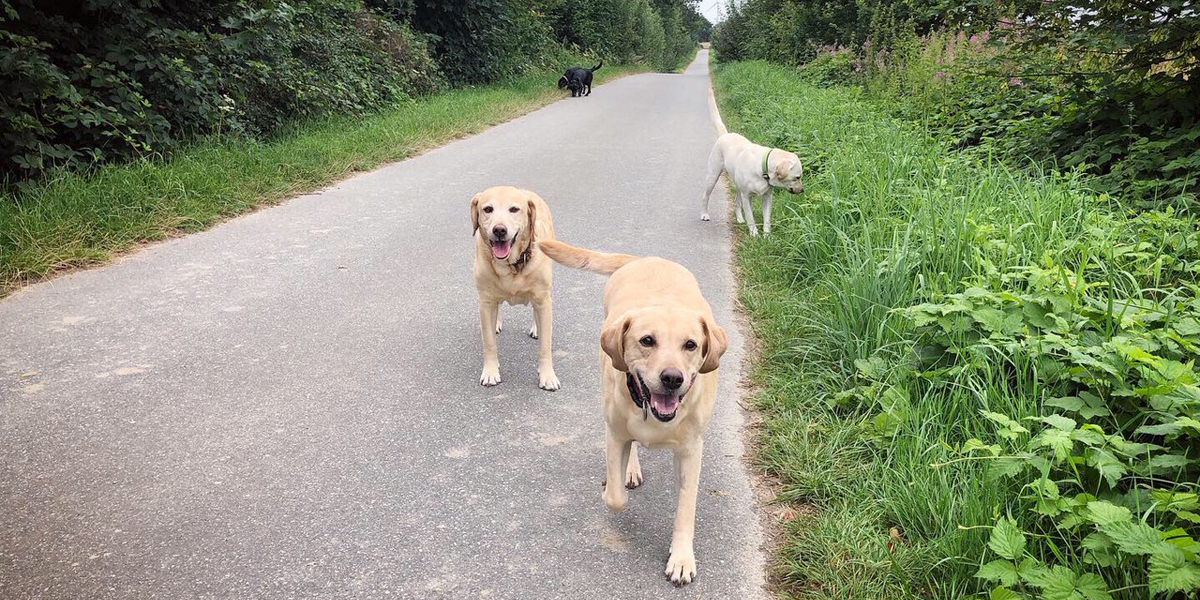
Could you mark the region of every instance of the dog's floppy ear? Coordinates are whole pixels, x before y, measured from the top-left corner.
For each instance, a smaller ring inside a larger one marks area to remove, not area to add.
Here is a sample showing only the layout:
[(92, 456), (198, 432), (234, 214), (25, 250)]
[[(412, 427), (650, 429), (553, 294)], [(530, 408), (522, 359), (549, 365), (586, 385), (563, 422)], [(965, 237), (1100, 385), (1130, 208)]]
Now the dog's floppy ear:
[(786, 180), (790, 172), (792, 160), (790, 159), (785, 159), (778, 162), (774, 170), (774, 179), (781, 182)]
[(727, 337), (724, 329), (701, 316), (700, 320), (705, 336), (705, 340), (702, 347), (703, 362), (699, 370), (700, 373), (708, 373), (717, 369), (721, 358), (727, 348)]
[(479, 228), (479, 221), (478, 206), (481, 194), (477, 194), (471, 199), (470, 214), (473, 228), (472, 235), (475, 235)]
[(536, 203), (533, 197), (530, 197), (527, 201), (528, 224), (529, 238), (530, 244), (535, 240), (536, 224)]
[(603, 330), (601, 334), (601, 344), (603, 351), (612, 359), (613, 367), (620, 371), (627, 371), (628, 367), (624, 358), (624, 345), (625, 336), (631, 324), (631, 316), (626, 314)]

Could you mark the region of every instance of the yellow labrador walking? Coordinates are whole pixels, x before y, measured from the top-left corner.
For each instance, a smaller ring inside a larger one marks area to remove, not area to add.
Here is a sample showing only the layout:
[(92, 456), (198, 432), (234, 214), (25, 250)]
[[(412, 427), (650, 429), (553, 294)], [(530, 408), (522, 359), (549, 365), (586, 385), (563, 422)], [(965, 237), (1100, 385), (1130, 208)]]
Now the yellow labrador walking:
[(678, 586), (691, 582), (697, 570), (693, 544), (695, 514), (703, 444), (701, 435), (711, 416), (716, 390), (719, 361), (728, 346), (725, 331), (715, 323), (710, 306), (703, 297), (694, 276), (683, 266), (661, 258), (601, 253), (574, 247), (554, 240), (539, 240), (538, 246), (549, 257), (563, 265), (611, 275), (604, 291), (605, 319), (600, 338), (602, 353), (602, 408), (606, 425), (606, 483), (603, 499), (610, 510), (623, 510), (627, 500), (627, 489), (639, 486), (643, 480), (634, 442), (649, 447), (663, 447), (673, 449), (678, 501), (665, 575)]

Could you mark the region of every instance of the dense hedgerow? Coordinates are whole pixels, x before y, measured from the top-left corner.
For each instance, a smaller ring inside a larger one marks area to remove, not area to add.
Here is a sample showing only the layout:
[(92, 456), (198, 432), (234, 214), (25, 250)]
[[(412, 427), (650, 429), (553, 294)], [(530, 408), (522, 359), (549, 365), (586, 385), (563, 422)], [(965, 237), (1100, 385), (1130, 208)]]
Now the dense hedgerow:
[(267, 139), (289, 123), (334, 115), (365, 115), (447, 87), (490, 82), (564, 65), (572, 53), (590, 53), (594, 58), (646, 64), (667, 71), (675, 69), (710, 27), (686, 0), (337, 0), (166, 2), (159, 0), (94, 0), (87, 2), (51, 2), (44, 0), (0, 0), (0, 178), (11, 182), (36, 177), (60, 166), (76, 170), (120, 159), (161, 155), (205, 137)]

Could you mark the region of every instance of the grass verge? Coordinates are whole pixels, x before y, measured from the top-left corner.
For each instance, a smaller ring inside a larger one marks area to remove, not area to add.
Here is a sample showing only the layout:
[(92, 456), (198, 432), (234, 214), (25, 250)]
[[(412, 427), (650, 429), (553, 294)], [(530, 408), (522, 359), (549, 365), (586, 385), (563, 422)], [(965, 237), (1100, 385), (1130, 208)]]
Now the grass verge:
[[(1194, 366), (1200, 350), (1196, 275), (1200, 270), (1200, 232), (1194, 219), (1166, 214), (1130, 216), (1107, 197), (1093, 195), (1069, 177), (1013, 171), (986, 159), (968, 157), (882, 113), (850, 88), (821, 89), (805, 84), (794, 69), (758, 62), (717, 66), (714, 89), (728, 127), (760, 143), (795, 150), (806, 162), (806, 193), (796, 196), (777, 191), (772, 235), (737, 241), (740, 295), (761, 345), (761, 361), (752, 371), (762, 418), (756, 457), (759, 466), (781, 482), (780, 502), (811, 505), (789, 522), (771, 574), (783, 596), (802, 598), (964, 598), (991, 591), (998, 598), (1140, 598), (1150, 591), (1192, 590), (1184, 577), (1196, 562), (1195, 524), (1162, 508), (1179, 498), (1196, 499), (1196, 439), (1174, 425), (1200, 409)], [(1152, 531), (1127, 548), (1111, 531)], [(1174, 579), (1155, 579), (1155, 557)], [(995, 544), (1002, 521), (1010, 543)], [(1101, 503), (1115, 521), (1098, 519)], [(1162, 370), (1175, 379), (1156, 383)]]
[[(235, 141), (203, 143), (164, 160), (147, 160), (105, 167), (87, 175), (65, 174), (0, 197), (0, 298), (26, 283), (69, 269), (98, 264), (136, 245), (206, 228), (224, 219), (328, 185), (353, 173), (396, 161), (511, 119), (561, 98), (564, 94), (553, 86), (559, 72), (530, 74), (503, 84), (452, 90), (365, 118), (336, 118), (299, 125), (269, 141)], [(611, 65), (596, 75), (599, 83), (646, 69), (636, 66)]]

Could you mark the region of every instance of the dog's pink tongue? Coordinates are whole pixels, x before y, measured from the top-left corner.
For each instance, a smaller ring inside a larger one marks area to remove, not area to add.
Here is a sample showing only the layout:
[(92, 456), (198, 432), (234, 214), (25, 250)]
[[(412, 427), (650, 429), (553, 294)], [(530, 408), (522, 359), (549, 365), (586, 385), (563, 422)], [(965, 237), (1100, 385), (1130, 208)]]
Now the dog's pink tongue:
[(678, 409), (680, 402), (679, 396), (675, 395), (665, 395), (651, 392), (651, 402), (658, 413), (665, 416), (673, 414)]
[(511, 243), (510, 241), (493, 241), (491, 244), (491, 249), (495, 258), (500, 259), (505, 259), (509, 255)]

